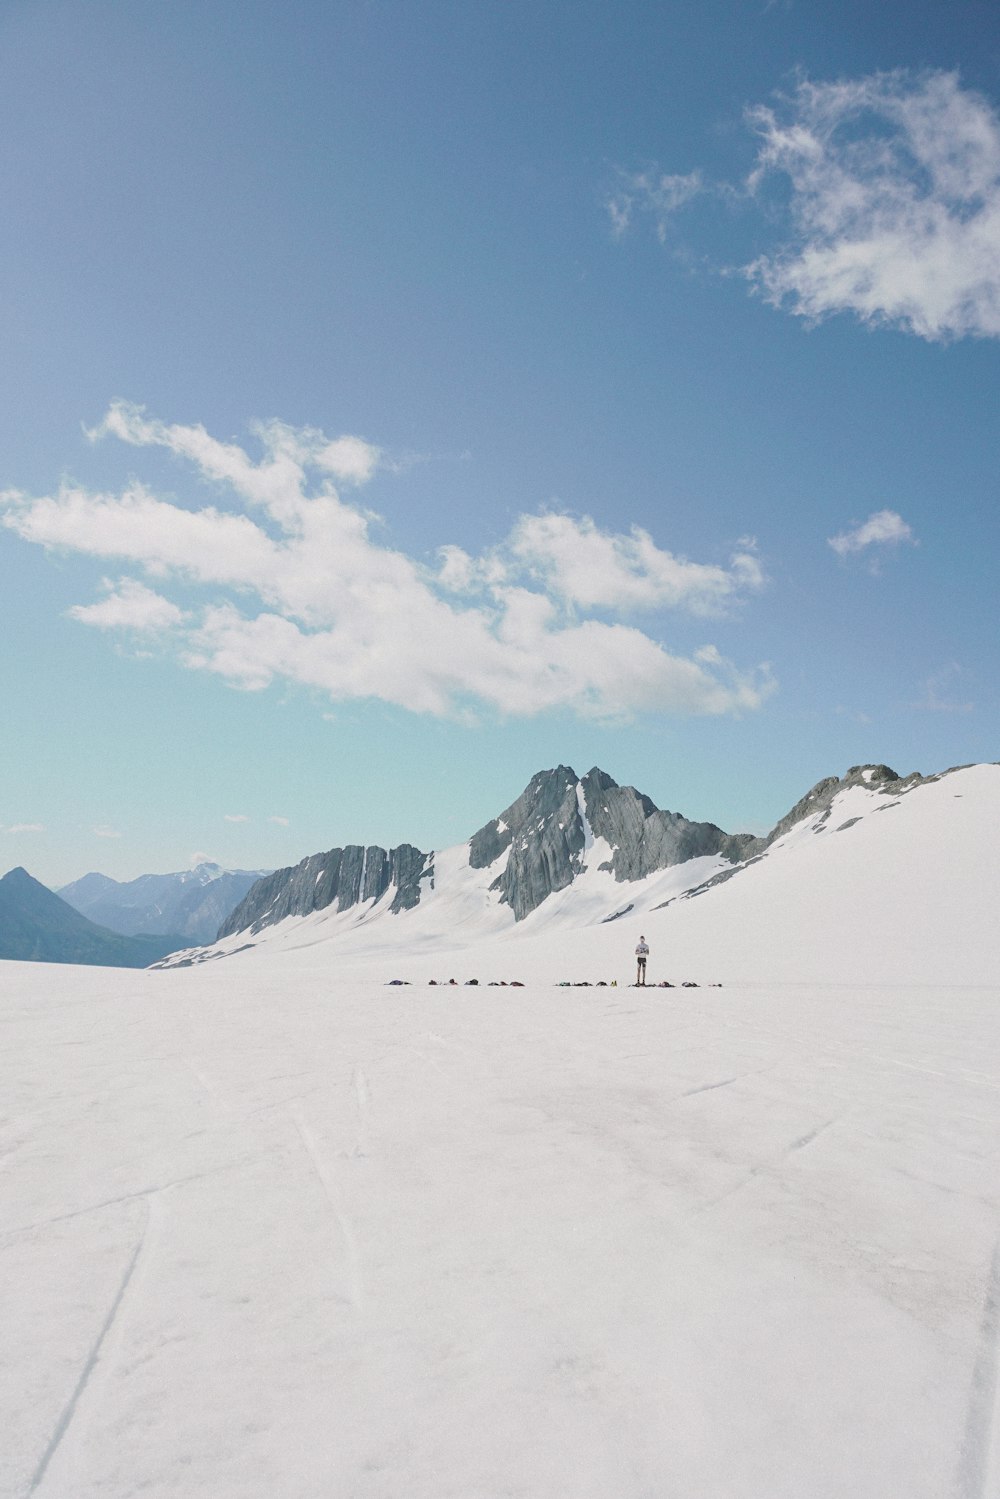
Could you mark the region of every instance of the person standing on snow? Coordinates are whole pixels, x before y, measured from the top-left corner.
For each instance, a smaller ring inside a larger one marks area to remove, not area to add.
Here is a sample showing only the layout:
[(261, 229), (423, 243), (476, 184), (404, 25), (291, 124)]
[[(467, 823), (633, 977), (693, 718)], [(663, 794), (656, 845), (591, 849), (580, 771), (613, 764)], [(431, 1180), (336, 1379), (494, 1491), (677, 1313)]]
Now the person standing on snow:
[(645, 937), (641, 935), (635, 951), (637, 962), (637, 986), (646, 986), (646, 966), (649, 950)]

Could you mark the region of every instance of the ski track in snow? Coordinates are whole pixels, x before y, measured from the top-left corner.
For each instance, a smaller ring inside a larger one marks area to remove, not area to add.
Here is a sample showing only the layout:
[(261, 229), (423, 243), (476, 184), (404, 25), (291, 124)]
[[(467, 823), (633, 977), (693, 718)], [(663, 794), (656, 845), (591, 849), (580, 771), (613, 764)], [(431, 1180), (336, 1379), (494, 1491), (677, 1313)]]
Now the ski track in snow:
[(303, 1106), (299, 1102), (291, 1111), (295, 1125), (313, 1170), (322, 1188), (339, 1231), (346, 1254), (347, 1268), (347, 1289), (346, 1300), (360, 1313), (364, 1308), (364, 1296), (360, 1251), (352, 1224), (340, 1205), (340, 1194), (324, 1159), (321, 1147)]
[(268, 1151), (242, 1156), (235, 1161), (134, 1190), (116, 1197), (102, 1200), (61, 1214), (0, 1230), (0, 1243), (4, 1240), (99, 1212), (107, 1208), (142, 1199), (151, 1200), (159, 1194), (181, 1186), (218, 1176), (238, 1169), (242, 1166), (255, 1162), (275, 1152)]
[(1000, 1238), (997, 1239), (984, 1298), (978, 1351), (972, 1375), (967, 1417), (962, 1447), (959, 1479), (961, 1499), (994, 1499), (1000, 1491), (1000, 1455), (997, 1451), (1000, 1428), (998, 1417), (998, 1372), (1000, 1368)]
[(714, 1082), (699, 1085), (674, 1096), (671, 1102), (695, 1096), (702, 1093), (715, 1091), (732, 1085), (745, 1079), (760, 1076), (772, 1071), (772, 1066), (762, 1068), (754, 1068)]
[(783, 1150), (751, 1166), (741, 1181), (715, 1196), (695, 1210), (697, 1216), (709, 1212), (737, 1195), (756, 1182), (759, 1178), (776, 1172), (789, 1157), (808, 1147), (843, 1116), (835, 1116), (789, 1143)]
[(683, 1098), (687, 1098), (695, 1096), (698, 1094), (717, 1090), (731, 1085), (739, 1080), (739, 1074), (716, 1082), (704, 1084), (681, 1093), (678, 1097)]
[(355, 1102), (357, 1131), (356, 1136), (355, 1155), (364, 1157), (368, 1154), (367, 1117), (370, 1100), (370, 1092), (367, 1076), (359, 1063), (354, 1069), (352, 1076), (352, 1084)]
[(92, 1345), (72, 1393), (57, 1422), (30, 1481), (25, 1498), (30, 1499), (42, 1485), (52, 1460), (63, 1443), (100, 1360), (103, 1348), (116, 1322), (150, 1232), (157, 1209), (155, 1195), (147, 1194), (147, 1212), (146, 1219), (104, 1320)]

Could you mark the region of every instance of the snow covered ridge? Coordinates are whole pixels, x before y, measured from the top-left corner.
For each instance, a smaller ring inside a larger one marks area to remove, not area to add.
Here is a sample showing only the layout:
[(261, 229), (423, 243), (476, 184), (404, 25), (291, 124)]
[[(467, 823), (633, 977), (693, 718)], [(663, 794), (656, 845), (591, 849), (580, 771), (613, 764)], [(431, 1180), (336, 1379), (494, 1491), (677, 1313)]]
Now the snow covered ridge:
[[(332, 958), (392, 977), (449, 978), (455, 965), (449, 955), (463, 954), (460, 979), (630, 980), (621, 963), (643, 930), (665, 962), (652, 964), (651, 977), (708, 982), (772, 975), (823, 977), (831, 963), (848, 967), (892, 909), (901, 930), (922, 911), (911, 947), (915, 971), (967, 972), (970, 961), (946, 941), (928, 956), (940, 910), (978, 909), (990, 891), (1000, 900), (1000, 882), (990, 832), (1000, 818), (1000, 768), (988, 765), (902, 778), (886, 766), (860, 766), (818, 783), (764, 839), (732, 834), (655, 808), (649, 800), (595, 769), (581, 780), (566, 766), (537, 775), (514, 804), (462, 846), (425, 855), (416, 850), (334, 850), (259, 883), (227, 924), (215, 945), (170, 955), (161, 966), (188, 966), (259, 948), (275, 954), (321, 944)], [(883, 811), (908, 812), (893, 836)], [(561, 932), (576, 932), (570, 964)], [(700, 934), (693, 946), (679, 940), (689, 927)], [(833, 948), (821, 927), (840, 931)], [(340, 871), (341, 891), (333, 889), (332, 870)]]

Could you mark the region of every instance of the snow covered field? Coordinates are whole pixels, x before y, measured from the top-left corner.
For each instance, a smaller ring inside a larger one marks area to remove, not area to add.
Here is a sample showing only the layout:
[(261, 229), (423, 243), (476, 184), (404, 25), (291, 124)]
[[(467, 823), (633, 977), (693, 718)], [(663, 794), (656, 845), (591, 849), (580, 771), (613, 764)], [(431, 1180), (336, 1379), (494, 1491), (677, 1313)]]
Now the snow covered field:
[(369, 983), (285, 985), (274, 963), (151, 974), (10, 964), (4, 974), (2, 1321), (3, 1496), (302, 1496), (570, 1499), (681, 1497), (983, 1499), (997, 1492), (995, 1421), (1000, 1265), (997, 1254), (1000, 1111), (997, 992), (985, 989), (764, 986), (715, 990), (389, 989)]
[[(997, 767), (977, 767), (905, 795), (896, 806), (845, 828), (790, 833), (788, 847), (698, 898), (575, 930), (557, 910), (548, 927), (489, 935), (463, 951), (456, 931), (407, 952), (390, 920), (382, 950), (323, 941), (318, 918), (286, 924), (257, 949), (188, 969), (153, 972), (0, 964), (0, 1329), (1, 1499), (811, 1499), (990, 1499), (1000, 1491), (997, 1364), (1000, 1327), (1000, 989), (995, 980)], [(557, 978), (627, 978), (639, 923), (654, 947), (650, 978), (723, 980), (721, 989), (557, 988)], [(453, 973), (482, 987), (430, 988)], [(484, 987), (499, 977), (524, 979), (524, 989)]]

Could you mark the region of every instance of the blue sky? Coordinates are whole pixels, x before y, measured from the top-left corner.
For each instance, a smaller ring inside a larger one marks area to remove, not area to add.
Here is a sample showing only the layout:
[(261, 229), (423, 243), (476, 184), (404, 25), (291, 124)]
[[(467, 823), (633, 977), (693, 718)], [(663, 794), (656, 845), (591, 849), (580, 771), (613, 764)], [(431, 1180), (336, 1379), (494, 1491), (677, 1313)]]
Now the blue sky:
[(737, 829), (765, 830), (818, 778), (873, 759), (905, 772), (998, 758), (996, 588), (1000, 338), (1000, 27), (993, 4), (747, 3), (307, 3), (303, 0), (9, 3), (0, 12), (0, 282), (0, 579), (6, 622), (1, 681), (0, 858), (55, 886), (96, 868), (122, 879), (210, 856), (237, 867), (278, 866), (337, 843), (411, 841), (426, 849), (464, 839), (547, 765), (599, 765), (671, 809)]

